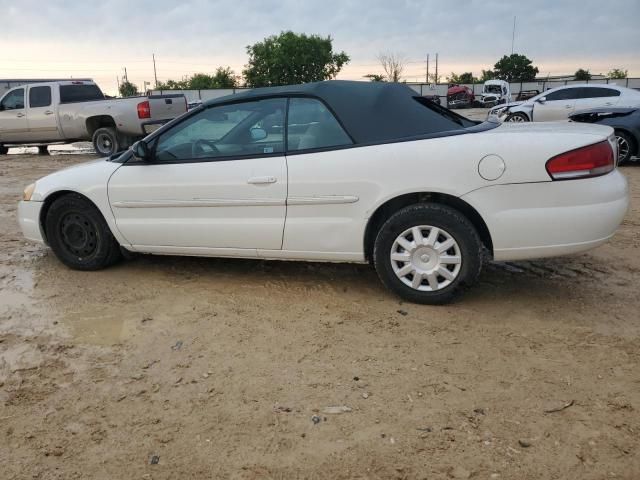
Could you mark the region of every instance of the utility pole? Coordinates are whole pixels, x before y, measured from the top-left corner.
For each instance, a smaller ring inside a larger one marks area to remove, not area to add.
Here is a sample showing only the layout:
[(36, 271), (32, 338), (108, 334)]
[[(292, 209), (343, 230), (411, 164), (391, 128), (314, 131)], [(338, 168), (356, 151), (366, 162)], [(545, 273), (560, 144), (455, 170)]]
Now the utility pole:
[(511, 55), (513, 55), (514, 51), (515, 30), (516, 28), (516, 16), (514, 16), (513, 25), (512, 36)]
[(155, 58), (155, 54), (152, 54), (154, 71), (155, 84), (155, 88), (157, 88), (158, 82), (157, 78), (156, 65)]
[(117, 83), (118, 89), (118, 94), (120, 91), (120, 85), (119, 76), (116, 76)]
[(124, 82), (128, 82), (128, 78), (127, 71), (126, 67), (122, 67), (124, 68)]
[(435, 81), (434, 83), (438, 84), (438, 79), (439, 81), (438, 74), (438, 53), (436, 53), (435, 68)]
[(428, 85), (429, 81), (429, 54), (427, 54), (426, 67), (426, 82)]

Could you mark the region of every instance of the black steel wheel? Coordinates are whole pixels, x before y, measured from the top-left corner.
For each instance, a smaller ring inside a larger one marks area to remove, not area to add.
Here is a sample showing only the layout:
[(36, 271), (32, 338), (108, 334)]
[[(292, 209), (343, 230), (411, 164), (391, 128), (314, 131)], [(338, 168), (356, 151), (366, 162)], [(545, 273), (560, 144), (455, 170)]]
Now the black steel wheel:
[(47, 239), (56, 256), (66, 265), (71, 268), (81, 270), (96, 270), (104, 268), (116, 262), (121, 256), (119, 245), (113, 236), (106, 222), (97, 208), (82, 196), (75, 194), (69, 194), (55, 200), (48, 211), (45, 222)]

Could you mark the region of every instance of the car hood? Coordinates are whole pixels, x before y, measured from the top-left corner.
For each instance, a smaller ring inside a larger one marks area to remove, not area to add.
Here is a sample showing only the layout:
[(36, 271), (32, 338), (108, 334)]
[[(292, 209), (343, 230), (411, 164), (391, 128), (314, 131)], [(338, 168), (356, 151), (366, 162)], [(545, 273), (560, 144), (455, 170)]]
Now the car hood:
[(119, 168), (121, 164), (108, 161), (108, 157), (79, 164), (59, 170), (36, 181), (36, 186), (32, 198), (33, 201), (42, 201), (49, 195), (54, 192), (63, 190), (82, 193), (98, 188), (104, 188), (113, 172)]

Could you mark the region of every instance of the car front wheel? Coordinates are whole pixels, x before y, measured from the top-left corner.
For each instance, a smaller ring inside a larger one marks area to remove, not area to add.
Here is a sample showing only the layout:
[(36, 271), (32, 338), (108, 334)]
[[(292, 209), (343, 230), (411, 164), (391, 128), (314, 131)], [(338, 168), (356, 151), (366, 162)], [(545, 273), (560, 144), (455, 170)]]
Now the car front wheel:
[(45, 229), (48, 242), (54, 253), (64, 264), (73, 269), (80, 270), (98, 270), (106, 267), (116, 262), (120, 257), (120, 248), (102, 215), (96, 207), (80, 195), (70, 194), (56, 199), (48, 210), (45, 222)]
[(483, 253), (482, 243), (474, 227), (466, 217), (456, 210), (445, 205), (427, 203), (408, 206), (393, 214), (382, 226), (377, 236), (374, 247), (374, 260), (376, 271), (385, 286), (404, 299), (412, 302), (426, 304), (442, 304), (451, 301), (463, 288), (475, 282), (481, 270)]
[(526, 114), (519, 112), (509, 114), (505, 120), (505, 122), (521, 123), (525, 122), (529, 122), (529, 119)]

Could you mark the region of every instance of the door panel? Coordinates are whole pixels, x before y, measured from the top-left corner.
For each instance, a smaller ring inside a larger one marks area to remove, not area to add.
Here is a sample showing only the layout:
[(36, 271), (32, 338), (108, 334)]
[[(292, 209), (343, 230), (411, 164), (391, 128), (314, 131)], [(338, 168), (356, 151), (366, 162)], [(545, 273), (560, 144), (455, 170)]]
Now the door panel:
[[(109, 182), (109, 198), (118, 228), (124, 237), (134, 246), (157, 246), (252, 249), (281, 249), (286, 207), (285, 203), (287, 186), (286, 163), (284, 157), (250, 159), (174, 164), (150, 164), (124, 165), (113, 174)], [(267, 177), (265, 181), (255, 181)]]
[(254, 249), (245, 256), (255, 256), (256, 249), (281, 249), (286, 210), (287, 178), (283, 128), (286, 104), (282, 97), (210, 107), (197, 111), (154, 139), (149, 163), (138, 161), (128, 162), (116, 171), (109, 181), (109, 197), (119, 230), (131, 244), (141, 246), (224, 249)]
[(576, 101), (575, 99), (567, 99), (565, 100), (548, 101), (543, 104), (535, 102), (533, 112), (533, 121), (551, 121), (566, 120), (574, 110)]
[(27, 117), (29, 132), (29, 140), (35, 142), (60, 140), (61, 136), (58, 129), (57, 118), (53, 106), (51, 88), (50, 86), (29, 86), (27, 98), (29, 103), (27, 113)]
[(11, 91), (6, 94), (0, 103), (0, 142), (8, 143), (17, 142), (23, 142), (27, 141), (28, 135), (28, 126), (25, 105), (25, 88), (19, 88)]
[(567, 120), (569, 116), (574, 111), (579, 92), (579, 88), (562, 88), (558, 90), (549, 92), (545, 97), (546, 99), (545, 103), (534, 102), (533, 114), (533, 121), (552, 121)]
[(618, 104), (620, 92), (611, 88), (601, 87), (582, 87), (580, 95), (576, 102), (575, 111), (578, 111), (595, 108), (612, 107)]

